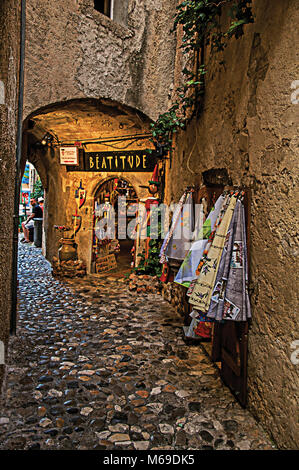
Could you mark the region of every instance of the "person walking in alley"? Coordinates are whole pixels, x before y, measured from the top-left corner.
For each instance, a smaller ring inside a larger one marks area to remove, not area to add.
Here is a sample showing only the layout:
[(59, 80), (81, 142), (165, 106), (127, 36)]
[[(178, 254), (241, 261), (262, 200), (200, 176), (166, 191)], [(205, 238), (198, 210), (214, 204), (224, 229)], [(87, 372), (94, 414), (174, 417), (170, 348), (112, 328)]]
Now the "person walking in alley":
[(24, 235), (24, 238), (20, 241), (23, 243), (30, 243), (29, 234), (29, 232), (30, 228), (34, 226), (34, 218), (43, 218), (43, 211), (42, 209), (37, 202), (35, 198), (31, 198), (30, 202), (32, 206), (32, 212), (29, 216), (26, 221), (22, 223), (22, 227)]

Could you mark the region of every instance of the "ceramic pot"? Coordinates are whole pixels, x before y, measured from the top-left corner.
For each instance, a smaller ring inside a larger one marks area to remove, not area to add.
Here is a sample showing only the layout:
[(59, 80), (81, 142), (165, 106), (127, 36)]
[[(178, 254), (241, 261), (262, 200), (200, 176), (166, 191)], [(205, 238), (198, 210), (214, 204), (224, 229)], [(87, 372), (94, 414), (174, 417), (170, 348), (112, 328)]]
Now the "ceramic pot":
[(74, 239), (68, 238), (61, 238), (60, 241), (61, 245), (58, 251), (58, 256), (60, 261), (64, 261), (75, 260), (77, 259), (77, 252), (76, 243), (75, 245)]

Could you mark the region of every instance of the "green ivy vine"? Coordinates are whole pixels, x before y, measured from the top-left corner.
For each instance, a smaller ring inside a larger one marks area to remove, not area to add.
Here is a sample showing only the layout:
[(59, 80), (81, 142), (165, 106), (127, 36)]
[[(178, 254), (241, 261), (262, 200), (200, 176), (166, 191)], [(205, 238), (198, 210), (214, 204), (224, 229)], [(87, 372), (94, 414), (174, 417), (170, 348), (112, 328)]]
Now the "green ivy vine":
[[(188, 121), (193, 115), (200, 98), (204, 93), (206, 68), (204, 64), (204, 51), (206, 46), (210, 46), (212, 53), (224, 50), (231, 38), (239, 39), (244, 33), (244, 25), (254, 22), (251, 6), (252, 0), (224, 0), (220, 1), (202, 0), (184, 0), (177, 7), (173, 28), (171, 32), (175, 32), (181, 24), (183, 32), (181, 47), (183, 54), (187, 54), (193, 58), (183, 70), (184, 84), (176, 90), (177, 99), (168, 111), (160, 115), (155, 123), (151, 123), (152, 141), (159, 146), (163, 146), (165, 151), (170, 150), (172, 145), (172, 136), (180, 129), (184, 129)], [(220, 20), (224, 5), (229, 7), (230, 24), (226, 32), (221, 29)]]

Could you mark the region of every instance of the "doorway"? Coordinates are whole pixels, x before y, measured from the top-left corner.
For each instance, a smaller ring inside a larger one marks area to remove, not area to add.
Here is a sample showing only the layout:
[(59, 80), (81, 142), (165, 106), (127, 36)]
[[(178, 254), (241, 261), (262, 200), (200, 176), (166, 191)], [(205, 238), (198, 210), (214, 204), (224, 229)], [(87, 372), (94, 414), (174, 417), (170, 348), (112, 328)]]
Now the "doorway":
[(133, 258), (132, 249), (134, 245), (134, 240), (131, 233), (134, 228), (134, 220), (138, 204), (138, 199), (136, 191), (131, 183), (127, 180), (123, 178), (113, 177), (103, 182), (97, 190), (94, 198), (93, 215), (92, 265), (91, 266), (91, 272), (99, 274), (111, 271), (118, 271), (120, 272), (129, 271), (133, 264)]

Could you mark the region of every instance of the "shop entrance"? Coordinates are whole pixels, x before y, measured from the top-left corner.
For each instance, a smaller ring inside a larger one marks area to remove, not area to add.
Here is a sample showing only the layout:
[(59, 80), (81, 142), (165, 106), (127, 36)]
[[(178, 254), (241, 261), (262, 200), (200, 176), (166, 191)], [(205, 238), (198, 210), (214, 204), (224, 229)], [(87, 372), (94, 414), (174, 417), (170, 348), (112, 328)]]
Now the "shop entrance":
[(131, 252), (134, 245), (134, 239), (131, 238), (129, 230), (134, 230), (132, 221), (136, 216), (136, 212), (138, 201), (137, 193), (131, 183), (123, 178), (110, 178), (102, 183), (95, 194), (93, 212), (93, 231), (92, 254), (92, 262), (91, 273), (103, 274), (113, 271), (129, 271), (133, 264), (133, 256)]

